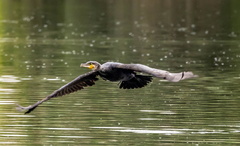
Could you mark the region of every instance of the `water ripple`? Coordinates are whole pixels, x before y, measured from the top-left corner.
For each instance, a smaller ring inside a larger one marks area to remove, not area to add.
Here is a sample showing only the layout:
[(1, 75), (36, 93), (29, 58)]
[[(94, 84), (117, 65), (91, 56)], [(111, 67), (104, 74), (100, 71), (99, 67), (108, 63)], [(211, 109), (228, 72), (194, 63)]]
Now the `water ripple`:
[(21, 82), (20, 78), (19, 80), (18, 77), (11, 75), (3, 75), (1, 76), (0, 77), (0, 82)]
[(5, 105), (14, 104), (14, 101), (0, 101), (0, 105)]
[(48, 136), (46, 137), (51, 137), (64, 138), (91, 138), (93, 137), (83, 136)]

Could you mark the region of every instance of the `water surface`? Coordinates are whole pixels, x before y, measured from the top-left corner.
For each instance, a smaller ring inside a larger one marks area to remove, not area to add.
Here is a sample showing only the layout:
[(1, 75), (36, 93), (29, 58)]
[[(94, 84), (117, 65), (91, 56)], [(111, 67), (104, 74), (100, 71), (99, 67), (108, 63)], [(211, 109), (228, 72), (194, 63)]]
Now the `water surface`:
[[(238, 18), (239, 14), (238, 1), (226, 0), (206, 2), (198, 1), (151, 1), (118, 1), (52, 1), (47, 2), (39, 0), (34, 2), (30, 1), (0, 1), (1, 10), (0, 19), (0, 108), (0, 144), (5, 145), (184, 145), (188, 144), (199, 145), (239, 145), (240, 127), (239, 69), (240, 61), (239, 25)], [(117, 83), (99, 80), (96, 85), (66, 96), (53, 99), (43, 104), (30, 114), (26, 115), (15, 110), (15, 103), (27, 106), (41, 99), (79, 75), (89, 71), (84, 68), (79, 68), (79, 64), (90, 60), (95, 60), (101, 63), (108, 61), (117, 61), (125, 63), (141, 63), (156, 68), (167, 70), (173, 72), (192, 71), (200, 77), (175, 83), (168, 82), (155, 78), (152, 83), (144, 88), (133, 90), (126, 90), (118, 89)]]

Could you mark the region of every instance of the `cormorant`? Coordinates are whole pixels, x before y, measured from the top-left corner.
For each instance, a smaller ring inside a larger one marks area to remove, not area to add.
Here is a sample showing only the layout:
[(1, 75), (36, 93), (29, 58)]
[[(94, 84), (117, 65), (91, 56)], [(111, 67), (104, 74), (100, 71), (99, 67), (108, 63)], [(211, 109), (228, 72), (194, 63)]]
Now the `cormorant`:
[[(37, 106), (46, 101), (52, 98), (69, 94), (82, 89), (85, 87), (94, 85), (98, 78), (96, 77), (100, 76), (102, 79), (112, 81), (118, 81), (119, 83), (119, 88), (124, 89), (128, 89), (141, 88), (145, 86), (152, 81), (152, 77), (155, 77), (165, 79), (172, 82), (178, 82), (178, 81), (194, 77), (198, 77), (191, 72), (171, 73), (167, 71), (153, 68), (140, 64), (126, 64), (115, 62), (107, 62), (101, 65), (101, 64), (96, 61), (89, 61), (81, 64), (80, 67), (86, 67), (93, 70), (85, 74), (79, 76), (70, 82), (58, 89), (54, 91), (54, 92), (43, 99), (39, 101), (34, 104), (27, 107), (23, 107), (19, 105), (18, 105), (17, 109), (20, 110), (27, 110), (25, 114), (29, 113), (34, 110)], [(148, 75), (137, 74), (137, 72), (148, 74)]]

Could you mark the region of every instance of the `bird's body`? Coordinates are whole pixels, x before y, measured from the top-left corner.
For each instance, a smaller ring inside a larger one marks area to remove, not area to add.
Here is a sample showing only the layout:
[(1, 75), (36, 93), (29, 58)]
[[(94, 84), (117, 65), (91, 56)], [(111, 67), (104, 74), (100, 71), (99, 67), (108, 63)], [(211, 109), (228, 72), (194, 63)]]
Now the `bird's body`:
[(109, 62), (105, 63), (101, 65), (99, 70), (99, 74), (104, 80), (113, 81), (113, 82), (118, 81), (125, 81), (131, 79), (134, 75), (133, 76), (133, 71), (129, 71), (122, 69), (120, 69), (113, 66), (118, 65), (122, 64), (120, 63), (112, 62)]
[[(168, 80), (173, 82), (177, 82), (181, 80), (196, 77), (192, 72), (171, 73), (167, 71), (153, 68), (140, 64), (126, 64), (115, 62), (107, 62), (101, 65), (101, 64), (95, 61), (89, 61), (86, 63), (81, 64), (81, 67), (86, 67), (90, 69), (92, 69), (93, 70), (85, 74), (79, 76), (73, 80), (52, 93), (40, 101), (39, 101), (33, 105), (31, 105), (27, 107), (23, 107), (19, 105), (18, 104), (18, 109), (21, 110), (28, 110), (24, 113), (29, 113), (34, 110), (37, 106), (46, 101), (52, 98), (65, 95), (83, 89), (85, 87), (94, 85), (98, 78), (96, 77), (100, 76), (102, 79), (114, 82), (119, 82), (119, 88), (126, 89), (142, 88), (152, 81), (152, 77), (156, 77)], [(139, 72), (147, 74), (149, 75), (140, 75), (136, 73)]]

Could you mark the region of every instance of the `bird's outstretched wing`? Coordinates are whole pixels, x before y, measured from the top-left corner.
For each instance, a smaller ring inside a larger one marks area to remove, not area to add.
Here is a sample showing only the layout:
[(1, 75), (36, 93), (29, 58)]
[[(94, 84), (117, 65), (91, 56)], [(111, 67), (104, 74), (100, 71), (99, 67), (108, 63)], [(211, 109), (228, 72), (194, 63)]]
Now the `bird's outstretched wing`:
[(23, 107), (19, 105), (16, 106), (18, 106), (17, 109), (21, 111), (24, 110), (28, 110), (24, 113), (26, 114), (29, 113), (34, 110), (37, 106), (46, 101), (52, 98), (56, 97), (61, 96), (75, 92), (84, 88), (85, 87), (94, 85), (95, 83), (98, 79), (97, 77), (98, 73), (97, 71), (91, 71), (91, 72), (81, 75), (76, 78), (70, 82), (58, 89), (54, 91), (54, 92), (43, 99), (39, 101), (34, 104), (27, 107)]
[(190, 78), (197, 77), (199, 76), (195, 75), (191, 72), (185, 72), (175, 73), (171, 73), (167, 71), (153, 68), (149, 67), (145, 65), (139, 64), (115, 64), (111, 66), (114, 67), (123, 69), (132, 70), (138, 72), (140, 72), (152, 75), (152, 76), (165, 79), (172, 82), (177, 82), (181, 80), (187, 79)]

